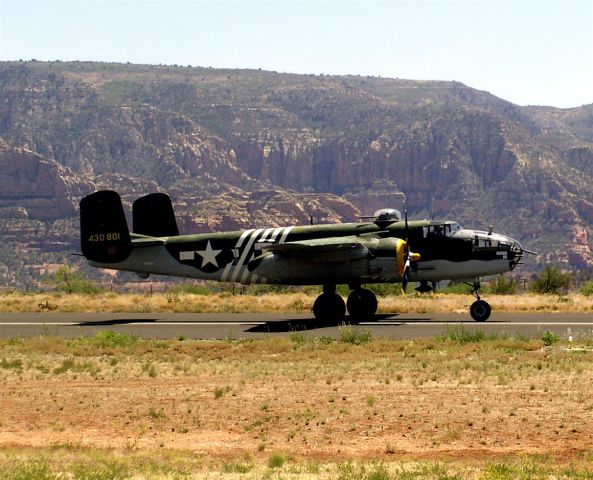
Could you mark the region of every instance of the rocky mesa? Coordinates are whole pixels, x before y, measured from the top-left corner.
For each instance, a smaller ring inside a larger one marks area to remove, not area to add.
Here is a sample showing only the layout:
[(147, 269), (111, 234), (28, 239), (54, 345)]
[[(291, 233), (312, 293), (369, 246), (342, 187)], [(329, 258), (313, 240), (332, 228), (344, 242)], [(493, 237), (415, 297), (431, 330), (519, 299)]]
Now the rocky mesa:
[(520, 107), (457, 82), (435, 82), (350, 76), (311, 76), (259, 71), (75, 62), (32, 62), (0, 62), (0, 234), (5, 244), (18, 245), (23, 266), (37, 262), (48, 252), (74, 252), (78, 247), (77, 203), (83, 195), (100, 188), (117, 189), (128, 206), (134, 199), (149, 192), (164, 191), (171, 194), (182, 232), (213, 231), (257, 226), (350, 221), (386, 205), (401, 208), (405, 197), (410, 216), (452, 218), (470, 227), (493, 227), (521, 240), (528, 248), (540, 251), (531, 268), (551, 260), (573, 269), (593, 268), (591, 249), (593, 221), (593, 105), (563, 110), (545, 107)]

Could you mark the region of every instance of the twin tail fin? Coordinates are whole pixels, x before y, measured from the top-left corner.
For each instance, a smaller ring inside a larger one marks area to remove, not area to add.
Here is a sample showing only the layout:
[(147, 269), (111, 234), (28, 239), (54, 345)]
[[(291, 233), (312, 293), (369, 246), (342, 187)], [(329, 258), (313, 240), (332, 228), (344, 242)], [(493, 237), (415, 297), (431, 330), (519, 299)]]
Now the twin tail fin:
[[(117, 263), (126, 260), (132, 252), (132, 241), (119, 193), (108, 190), (102, 190), (89, 195), (83, 198), (80, 203), (81, 249), (83, 255), (89, 260), (100, 263)], [(144, 236), (159, 237), (178, 236), (179, 232), (170, 198), (165, 193), (153, 193), (140, 198), (133, 203), (133, 232)]]
[(80, 206), (81, 249), (83, 255), (88, 259), (100, 263), (115, 263), (123, 261), (131, 254), (132, 244), (123, 208), (119, 194), (113, 191), (105, 190), (96, 192), (81, 199)]

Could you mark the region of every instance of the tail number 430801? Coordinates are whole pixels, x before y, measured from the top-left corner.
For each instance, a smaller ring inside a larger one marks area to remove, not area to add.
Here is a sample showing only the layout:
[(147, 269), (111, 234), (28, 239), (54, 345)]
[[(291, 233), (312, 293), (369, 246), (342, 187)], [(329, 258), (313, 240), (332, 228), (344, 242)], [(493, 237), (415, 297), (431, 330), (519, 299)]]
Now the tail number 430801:
[(117, 232), (113, 232), (115, 233), (106, 233), (94, 234), (90, 235), (88, 241), (91, 242), (115, 241), (121, 239), (121, 234)]

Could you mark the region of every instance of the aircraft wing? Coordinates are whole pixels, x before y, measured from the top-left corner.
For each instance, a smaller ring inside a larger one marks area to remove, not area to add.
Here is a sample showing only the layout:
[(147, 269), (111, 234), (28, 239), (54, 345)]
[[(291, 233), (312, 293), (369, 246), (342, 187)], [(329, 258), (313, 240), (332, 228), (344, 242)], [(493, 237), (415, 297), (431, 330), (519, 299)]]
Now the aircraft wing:
[(310, 260), (315, 259), (322, 261), (339, 261), (364, 257), (368, 254), (368, 248), (355, 238), (343, 237), (335, 237), (322, 239), (265, 244), (265, 242), (257, 245), (263, 252), (270, 252), (280, 256), (305, 257)]

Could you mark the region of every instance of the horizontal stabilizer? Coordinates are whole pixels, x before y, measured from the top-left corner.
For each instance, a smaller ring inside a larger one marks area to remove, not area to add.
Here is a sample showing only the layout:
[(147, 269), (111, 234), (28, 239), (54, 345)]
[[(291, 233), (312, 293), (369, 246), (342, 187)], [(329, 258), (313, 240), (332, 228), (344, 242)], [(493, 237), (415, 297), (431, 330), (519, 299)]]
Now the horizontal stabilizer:
[(141, 248), (157, 246), (164, 245), (165, 241), (159, 238), (131, 233), (132, 243), (134, 248)]
[(87, 259), (101, 263), (115, 263), (123, 261), (131, 254), (132, 244), (123, 208), (119, 194), (113, 191), (105, 190), (96, 192), (85, 197), (81, 200), (80, 205), (81, 251)]
[(163, 237), (178, 236), (179, 232), (170, 198), (166, 193), (154, 193), (142, 197), (136, 200), (133, 204), (133, 233), (155, 237)]

